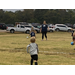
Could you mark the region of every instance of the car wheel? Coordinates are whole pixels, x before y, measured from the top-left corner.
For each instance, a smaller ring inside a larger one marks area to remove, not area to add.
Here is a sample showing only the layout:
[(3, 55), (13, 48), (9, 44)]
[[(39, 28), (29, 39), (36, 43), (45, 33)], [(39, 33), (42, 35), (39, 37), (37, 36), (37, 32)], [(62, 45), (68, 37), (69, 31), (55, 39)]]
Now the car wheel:
[(31, 32), (28, 30), (25, 32), (28, 34)]
[(10, 33), (14, 33), (14, 30), (10, 30)]
[(68, 31), (69, 32), (71, 32), (70, 28)]
[(57, 32), (60, 31), (58, 28), (56, 30)]
[(50, 32), (53, 32), (53, 30), (50, 30)]

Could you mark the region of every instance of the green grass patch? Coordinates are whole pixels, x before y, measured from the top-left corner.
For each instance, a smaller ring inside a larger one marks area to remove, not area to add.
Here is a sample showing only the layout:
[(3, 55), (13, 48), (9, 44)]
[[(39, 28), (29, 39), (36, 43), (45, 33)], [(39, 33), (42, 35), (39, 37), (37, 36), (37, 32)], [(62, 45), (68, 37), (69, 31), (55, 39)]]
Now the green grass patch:
[[(72, 41), (71, 33), (67, 32), (54, 32), (52, 33), (47, 33), (48, 39), (48, 41), (46, 41), (45, 37), (43, 42), (42, 40), (41, 42), (41, 38), (42, 34), (40, 33), (36, 34), (36, 43), (38, 44), (39, 50), (40, 51), (38, 55), (39, 56), (38, 60), (38, 64), (41, 65), (75, 65), (75, 49), (74, 51), (75, 46), (70, 45), (70, 44)], [(17, 32), (12, 34), (12, 33), (7, 32), (4, 32), (0, 33), (0, 65), (30, 65), (30, 55), (26, 52), (26, 48), (29, 43), (30, 45), (30, 37), (29, 39), (25, 38), (30, 34), (21, 33)]]

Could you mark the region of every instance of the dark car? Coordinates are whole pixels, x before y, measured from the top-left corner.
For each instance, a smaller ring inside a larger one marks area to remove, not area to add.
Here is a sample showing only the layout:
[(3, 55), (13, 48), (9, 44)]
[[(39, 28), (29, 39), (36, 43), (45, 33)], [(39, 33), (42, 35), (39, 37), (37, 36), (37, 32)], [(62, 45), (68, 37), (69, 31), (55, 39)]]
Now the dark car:
[(65, 23), (66, 26), (73, 28), (73, 25), (69, 23)]
[(14, 24), (4, 24), (8, 27), (14, 27)]
[(4, 29), (2, 30), (6, 29), (6, 27), (5, 23), (0, 23), (0, 29)]
[(40, 30), (40, 26), (34, 26), (35, 28), (39, 28)]

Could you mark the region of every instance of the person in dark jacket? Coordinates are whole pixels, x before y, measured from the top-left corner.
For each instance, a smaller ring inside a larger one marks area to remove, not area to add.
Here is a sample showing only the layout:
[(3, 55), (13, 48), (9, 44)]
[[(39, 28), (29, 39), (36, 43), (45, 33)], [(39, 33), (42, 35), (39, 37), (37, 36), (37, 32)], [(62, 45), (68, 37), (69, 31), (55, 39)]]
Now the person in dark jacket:
[(43, 21), (42, 28), (41, 26), (40, 32), (42, 32), (42, 42), (44, 38), (44, 35), (47, 41), (47, 27), (49, 30), (49, 28), (46, 23), (46, 21)]

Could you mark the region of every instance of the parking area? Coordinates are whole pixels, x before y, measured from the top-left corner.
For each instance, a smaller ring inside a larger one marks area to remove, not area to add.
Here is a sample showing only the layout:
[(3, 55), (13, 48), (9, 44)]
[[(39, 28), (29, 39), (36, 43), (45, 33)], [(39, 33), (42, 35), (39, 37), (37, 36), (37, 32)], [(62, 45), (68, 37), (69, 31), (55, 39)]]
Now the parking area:
[(0, 30), (0, 32), (8, 32), (5, 30)]
[[(4, 30), (0, 30), (0, 32), (10, 32), (8, 31)], [(74, 30), (75, 32), (75, 29), (73, 29)]]

